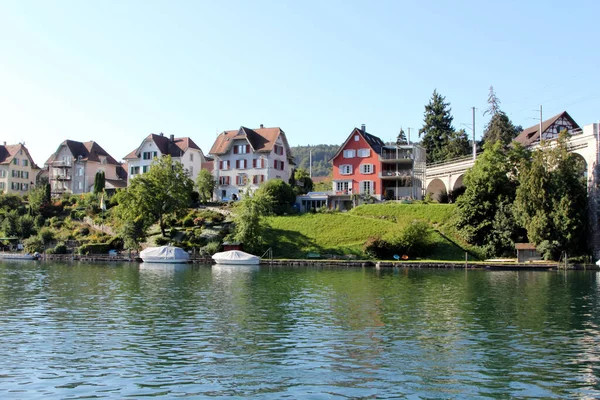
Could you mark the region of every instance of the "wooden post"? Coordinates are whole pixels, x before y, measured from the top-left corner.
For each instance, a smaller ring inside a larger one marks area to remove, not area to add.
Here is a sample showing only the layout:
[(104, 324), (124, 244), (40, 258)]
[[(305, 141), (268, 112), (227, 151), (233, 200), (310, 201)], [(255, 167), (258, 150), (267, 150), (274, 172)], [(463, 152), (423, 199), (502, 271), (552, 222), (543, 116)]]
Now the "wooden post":
[(465, 269), (468, 268), (468, 252), (465, 251)]

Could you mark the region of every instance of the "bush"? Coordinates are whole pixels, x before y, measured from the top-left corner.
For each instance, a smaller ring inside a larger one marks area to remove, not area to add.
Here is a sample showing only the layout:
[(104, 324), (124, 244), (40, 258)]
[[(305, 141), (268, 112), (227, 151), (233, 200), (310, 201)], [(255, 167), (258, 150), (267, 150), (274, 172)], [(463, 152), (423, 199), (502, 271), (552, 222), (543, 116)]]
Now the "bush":
[(392, 252), (390, 243), (384, 240), (380, 237), (370, 237), (365, 243), (363, 250), (366, 255), (372, 258), (380, 259), (384, 259), (391, 258)]
[(85, 218), (86, 214), (85, 210), (79, 209), (72, 209), (70, 213), (70, 217), (75, 220), (81, 221)]
[(67, 246), (63, 243), (59, 243), (52, 249), (47, 250), (47, 253), (50, 254), (67, 254), (68, 252)]
[(214, 254), (220, 251), (221, 247), (221, 243), (218, 241), (210, 241), (204, 246), (200, 249), (201, 253), (207, 254), (212, 256)]
[(540, 243), (537, 247), (537, 250), (544, 260), (558, 260), (561, 254), (560, 249), (560, 245), (557, 241), (553, 241), (545, 240)]
[(431, 247), (431, 233), (427, 224), (421, 221), (414, 221), (404, 229), (400, 237), (400, 241), (396, 245), (400, 253), (413, 257), (418, 256), (425, 256)]
[(37, 236), (35, 237), (31, 237), (25, 240), (24, 239), (24, 244), (25, 250), (29, 253), (36, 253), (34, 252), (42, 253), (44, 250), (44, 244), (42, 240), (38, 237)]
[(107, 254), (110, 249), (110, 246), (106, 243), (94, 243), (92, 244), (88, 244), (84, 245), (79, 248), (79, 254), (85, 255), (90, 254)]
[(185, 227), (190, 227), (194, 226), (194, 219), (192, 216), (188, 215), (182, 221), (182, 225)]
[(40, 230), (38, 235), (44, 244), (46, 244), (54, 240), (55, 240), (55, 236), (54, 231), (49, 228), (44, 227)]
[(165, 238), (165, 237), (160, 236), (155, 239), (155, 244), (158, 246), (166, 245), (169, 244), (170, 240), (169, 238)]

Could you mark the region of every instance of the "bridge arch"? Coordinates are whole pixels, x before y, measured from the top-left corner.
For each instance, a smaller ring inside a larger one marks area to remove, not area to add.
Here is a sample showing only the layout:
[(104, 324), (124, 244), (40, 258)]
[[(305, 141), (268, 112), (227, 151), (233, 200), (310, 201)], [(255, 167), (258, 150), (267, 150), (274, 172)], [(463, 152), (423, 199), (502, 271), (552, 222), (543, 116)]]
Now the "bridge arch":
[(453, 186), (452, 191), (454, 191), (464, 186), (463, 177), (464, 179), (464, 174), (462, 174), (458, 176), (454, 182)]
[(447, 189), (446, 186), (442, 180), (438, 178), (436, 178), (429, 182), (427, 186), (426, 193), (430, 193), (432, 198), (437, 200), (441, 194), (446, 193), (447, 193)]

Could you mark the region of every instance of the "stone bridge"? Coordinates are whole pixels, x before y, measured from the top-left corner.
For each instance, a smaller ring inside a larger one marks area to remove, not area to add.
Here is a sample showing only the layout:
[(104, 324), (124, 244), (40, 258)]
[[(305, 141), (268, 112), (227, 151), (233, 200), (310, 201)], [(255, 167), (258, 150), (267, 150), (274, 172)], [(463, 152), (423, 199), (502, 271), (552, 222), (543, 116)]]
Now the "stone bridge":
[[(600, 229), (598, 225), (600, 214), (600, 170), (597, 138), (600, 124), (589, 124), (577, 132), (573, 133), (569, 141), (569, 148), (571, 152), (578, 155), (585, 162), (589, 199), (589, 245), (593, 253), (594, 259), (600, 259)], [(466, 171), (474, 165), (474, 158), (470, 156), (442, 163), (430, 164), (426, 167), (425, 192), (430, 193), (433, 199), (437, 200), (442, 193), (448, 193), (464, 186), (463, 180)], [(535, 149), (539, 146), (539, 142), (531, 147)]]

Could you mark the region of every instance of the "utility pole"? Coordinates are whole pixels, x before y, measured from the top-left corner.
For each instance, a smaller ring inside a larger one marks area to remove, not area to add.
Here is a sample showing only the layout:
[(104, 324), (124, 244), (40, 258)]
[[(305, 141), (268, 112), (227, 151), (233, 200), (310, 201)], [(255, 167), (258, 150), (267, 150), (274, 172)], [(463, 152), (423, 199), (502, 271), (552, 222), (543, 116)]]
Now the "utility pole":
[(309, 175), (312, 180), (312, 149), (313, 148), (309, 149)]
[(406, 128), (408, 129), (408, 133), (407, 140), (408, 145), (410, 145), (410, 133), (411, 129), (410, 127)]
[(473, 151), (472, 149), (473, 155), (473, 161), (477, 160), (476, 159), (477, 147), (475, 137), (475, 112), (476, 108), (474, 107), (472, 107), (472, 129), (473, 141), (472, 145)]
[(540, 115), (539, 130), (540, 140), (542, 140), (542, 120), (543, 122), (542, 115), (542, 105), (540, 105), (539, 111)]

